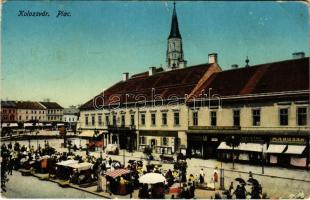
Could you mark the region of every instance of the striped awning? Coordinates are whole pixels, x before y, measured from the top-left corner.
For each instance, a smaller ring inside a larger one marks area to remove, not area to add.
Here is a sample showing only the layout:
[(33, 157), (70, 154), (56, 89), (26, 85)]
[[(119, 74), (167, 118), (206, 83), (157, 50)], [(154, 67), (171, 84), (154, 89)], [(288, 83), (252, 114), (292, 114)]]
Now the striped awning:
[(116, 170), (107, 172), (106, 175), (107, 176), (114, 178), (127, 174), (131, 172), (130, 170), (126, 169), (118, 169)]

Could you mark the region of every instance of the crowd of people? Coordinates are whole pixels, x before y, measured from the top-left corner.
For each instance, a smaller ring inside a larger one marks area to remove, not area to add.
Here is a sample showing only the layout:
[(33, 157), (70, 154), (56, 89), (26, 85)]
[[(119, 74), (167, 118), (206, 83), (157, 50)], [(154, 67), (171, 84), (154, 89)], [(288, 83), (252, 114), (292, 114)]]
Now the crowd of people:
[[(56, 178), (64, 180), (68, 180), (73, 183), (80, 184), (101, 181), (99, 177), (106, 177), (108, 190), (110, 193), (122, 195), (131, 194), (134, 190), (139, 189), (138, 197), (142, 199), (154, 198), (159, 199), (165, 198), (165, 194), (170, 194), (170, 198), (194, 198), (197, 187), (205, 185), (209, 182), (203, 169), (196, 174), (187, 174), (187, 164), (185, 160), (179, 158), (174, 164), (172, 169), (164, 170), (161, 165), (150, 164), (148, 161), (145, 166), (142, 160), (130, 160), (126, 166), (108, 156), (103, 156), (101, 152), (97, 159), (86, 150), (86, 157), (80, 156), (71, 151), (62, 153), (58, 152), (46, 142), (42, 148), (39, 144), (36, 150), (33, 146), (20, 145), (17, 141), (13, 145), (11, 142), (8, 144), (2, 144), (1, 149), (1, 190), (5, 192), (5, 184), (8, 180), (7, 175), (12, 175), (13, 169), (17, 170), (21, 168), (28, 170), (34, 170), (41, 173), (48, 173), (51, 178)], [(246, 183), (241, 181), (234, 189), (233, 181), (229, 188), (221, 196), (218, 192), (214, 197), (218, 199), (224, 195), (228, 199), (234, 198), (241, 199), (249, 198), (260, 199), (262, 191), (260, 184), (250, 175), (250, 181), (252, 185), (251, 191), (247, 192), (245, 187)], [(72, 159), (76, 160), (80, 163), (85, 162), (91, 163), (93, 166), (82, 174), (77, 170), (68, 170), (68, 168), (61, 169), (56, 163)], [(157, 173), (162, 175), (165, 179), (165, 181), (152, 184), (141, 184), (138, 179), (143, 175), (149, 173)], [(131, 172), (115, 178), (105, 176), (107, 171), (111, 171), (122, 168), (128, 169)], [(218, 169), (215, 168), (210, 181), (215, 185), (219, 180)], [(42, 162), (40, 162), (42, 157), (48, 158), (44, 167), (42, 167)]]

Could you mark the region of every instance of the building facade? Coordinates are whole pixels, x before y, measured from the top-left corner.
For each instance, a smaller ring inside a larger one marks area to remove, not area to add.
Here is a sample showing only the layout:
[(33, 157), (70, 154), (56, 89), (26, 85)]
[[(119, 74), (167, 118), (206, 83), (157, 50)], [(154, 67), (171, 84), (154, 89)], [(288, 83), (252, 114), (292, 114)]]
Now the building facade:
[(41, 122), (46, 121), (46, 108), (39, 103), (38, 102), (24, 101), (16, 101), (17, 111), (17, 120), (18, 122), (37, 121)]
[(57, 103), (55, 102), (40, 102), (41, 105), (45, 107), (46, 111), (46, 121), (51, 122), (62, 122), (63, 120), (63, 110), (64, 108)]
[(17, 120), (17, 112), (16, 105), (14, 101), (1, 101), (1, 123), (14, 122), (18, 121)]
[[(310, 128), (309, 119), (309, 58), (302, 56), (287, 60), (253, 66), (249, 66), (249, 59), (246, 60), (246, 67), (223, 71), (217, 63), (217, 54), (213, 53), (209, 55), (207, 64), (185, 67), (175, 61), (169, 56), (175, 53), (178, 61), (184, 61), (181, 36), (179, 31), (175, 7), (174, 7), (172, 19), (171, 32), (168, 38), (167, 57), (167, 70), (152, 68), (147, 72), (136, 74), (130, 77), (126, 72), (122, 80), (84, 104), (80, 108), (80, 123), (79, 130), (94, 133), (99, 132), (104, 135), (104, 146), (111, 143), (118, 144), (121, 149), (137, 150), (141, 151), (147, 146), (151, 147), (156, 153), (172, 154), (185, 148), (188, 156), (193, 157), (219, 159), (225, 161), (231, 161), (250, 162), (260, 164), (278, 164), (289, 166), (305, 167), (309, 165), (309, 132)], [(236, 143), (235, 148), (232, 148), (231, 143)], [(176, 44), (176, 50), (170, 47)]]

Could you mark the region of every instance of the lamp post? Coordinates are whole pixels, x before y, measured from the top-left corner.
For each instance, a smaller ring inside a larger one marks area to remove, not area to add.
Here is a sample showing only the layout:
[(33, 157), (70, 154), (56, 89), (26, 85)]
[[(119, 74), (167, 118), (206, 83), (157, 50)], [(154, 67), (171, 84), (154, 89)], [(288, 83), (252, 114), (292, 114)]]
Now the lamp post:
[(220, 177), (220, 190), (225, 190), (224, 181), (224, 170), (222, 164), (222, 159), (221, 157), (221, 162)]
[(262, 153), (261, 157), (262, 167), (262, 174), (264, 174), (264, 147), (263, 149), (264, 145), (264, 142), (262, 142)]

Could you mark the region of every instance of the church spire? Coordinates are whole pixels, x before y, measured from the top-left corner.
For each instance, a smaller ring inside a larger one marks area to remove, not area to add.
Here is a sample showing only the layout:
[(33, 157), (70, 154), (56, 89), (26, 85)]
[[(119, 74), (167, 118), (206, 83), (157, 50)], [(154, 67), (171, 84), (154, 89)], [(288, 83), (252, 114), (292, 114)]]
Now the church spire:
[(171, 27), (170, 35), (169, 35), (168, 39), (173, 38), (181, 38), (181, 36), (178, 25), (178, 21), (176, 11), (175, 5), (175, 1), (174, 0), (174, 5), (172, 18)]
[(187, 62), (184, 58), (181, 35), (179, 30), (177, 16), (176, 12), (175, 1), (174, 3), (173, 13), (172, 15), (171, 30), (168, 39), (167, 49), (166, 58), (167, 66), (167, 70), (171, 70), (186, 67)]

